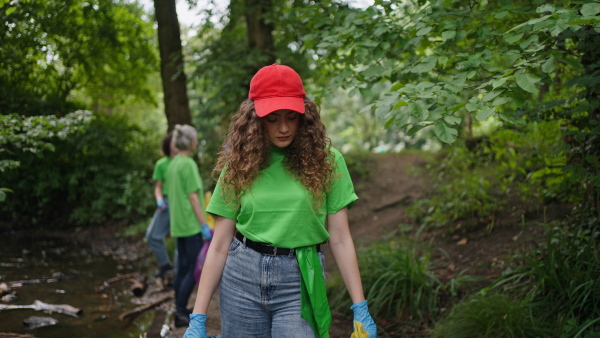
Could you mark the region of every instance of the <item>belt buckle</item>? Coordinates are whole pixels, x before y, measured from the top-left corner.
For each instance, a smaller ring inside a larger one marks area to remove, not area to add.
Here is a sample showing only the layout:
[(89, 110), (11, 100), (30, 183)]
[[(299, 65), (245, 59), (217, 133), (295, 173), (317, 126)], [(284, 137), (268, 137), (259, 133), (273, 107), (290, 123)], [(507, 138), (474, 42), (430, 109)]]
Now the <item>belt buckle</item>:
[(265, 255), (270, 256), (276, 256), (277, 254), (277, 250), (278, 248), (274, 246), (272, 246), (272, 252), (266, 253), (265, 254)]

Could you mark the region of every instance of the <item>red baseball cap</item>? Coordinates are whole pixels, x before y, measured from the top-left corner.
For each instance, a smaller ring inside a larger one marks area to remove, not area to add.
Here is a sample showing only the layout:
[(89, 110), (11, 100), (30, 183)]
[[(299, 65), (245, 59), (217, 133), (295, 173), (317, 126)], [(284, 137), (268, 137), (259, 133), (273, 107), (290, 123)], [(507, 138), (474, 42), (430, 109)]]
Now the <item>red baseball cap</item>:
[(306, 95), (301, 78), (293, 69), (284, 65), (274, 64), (262, 68), (255, 74), (250, 83), (249, 99), (254, 101), (255, 111), (259, 117), (265, 116), (277, 110), (288, 109), (300, 113), (305, 113), (304, 98)]

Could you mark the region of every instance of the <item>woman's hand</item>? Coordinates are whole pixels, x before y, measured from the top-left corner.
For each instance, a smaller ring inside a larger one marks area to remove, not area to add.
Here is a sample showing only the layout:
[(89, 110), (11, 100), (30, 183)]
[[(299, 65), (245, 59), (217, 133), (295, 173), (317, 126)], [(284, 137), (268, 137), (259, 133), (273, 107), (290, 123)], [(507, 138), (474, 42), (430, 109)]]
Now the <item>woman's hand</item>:
[(377, 328), (369, 312), (368, 307), (366, 299), (365, 301), (354, 304), (350, 307), (354, 312), (354, 321), (358, 321), (362, 324), (364, 329), (368, 334), (369, 338), (377, 338)]
[(206, 322), (207, 316), (204, 314), (190, 314), (190, 322), (188, 327), (183, 337), (184, 338), (206, 338)]

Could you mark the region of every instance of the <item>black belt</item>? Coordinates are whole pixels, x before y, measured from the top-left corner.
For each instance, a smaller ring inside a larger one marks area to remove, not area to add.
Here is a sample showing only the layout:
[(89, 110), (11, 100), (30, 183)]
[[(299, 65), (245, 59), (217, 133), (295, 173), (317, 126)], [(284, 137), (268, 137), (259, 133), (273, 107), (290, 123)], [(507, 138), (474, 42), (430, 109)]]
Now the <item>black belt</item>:
[[(282, 255), (288, 255), (296, 249), (282, 248), (276, 247), (266, 243), (256, 242), (249, 239), (242, 234), (240, 232), (236, 231), (235, 237), (241, 242), (245, 244), (248, 247), (262, 254), (271, 256)], [(323, 243), (320, 244), (316, 244), (315, 247), (319, 253), (323, 251)]]

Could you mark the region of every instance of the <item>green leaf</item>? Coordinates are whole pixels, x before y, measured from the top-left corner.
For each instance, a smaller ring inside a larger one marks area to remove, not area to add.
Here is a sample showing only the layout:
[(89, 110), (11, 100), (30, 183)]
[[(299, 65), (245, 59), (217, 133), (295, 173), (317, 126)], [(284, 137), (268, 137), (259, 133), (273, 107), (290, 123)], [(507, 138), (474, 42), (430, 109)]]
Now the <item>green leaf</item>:
[(384, 126), (384, 128), (386, 128), (390, 127), (391, 124), (395, 121), (396, 117), (397, 116), (392, 116), (391, 118), (387, 120)]
[(482, 101), (485, 102), (492, 100), (496, 97), (502, 93), (502, 91), (490, 91), (492, 92), (488, 92), (483, 98)]
[(455, 112), (457, 111), (467, 105), (465, 104), (467, 103), (462, 103), (452, 106), (451, 110)]
[(375, 77), (379, 77), (384, 73), (386, 69), (382, 66), (378, 65), (371, 65), (365, 70), (361, 72), (362, 75), (368, 78)]
[(501, 86), (506, 82), (508, 78), (504, 77), (501, 78), (493, 81), (492, 80), (492, 85), (494, 89)]
[(504, 37), (504, 39), (507, 43), (512, 44), (520, 40), (524, 35), (524, 33), (518, 33), (520, 34), (509, 35)]
[(396, 110), (404, 106), (409, 106), (407, 105), (409, 104), (404, 101), (401, 101), (397, 102), (393, 108), (393, 110)]
[(428, 110), (424, 108), (418, 104), (414, 102), (413, 102), (408, 103), (408, 104), (411, 114), (412, 115), (416, 117), (420, 120), (422, 121), (426, 120), (429, 114)]
[(600, 14), (600, 4), (598, 3), (587, 3), (582, 6), (581, 10), (581, 14), (584, 16), (596, 16), (599, 12)]
[(516, 81), (519, 86), (519, 87), (528, 92), (533, 94), (537, 94), (539, 91), (537, 87), (536, 88), (536, 83), (540, 81), (540, 77), (530, 73), (524, 73), (516, 75)]
[(492, 106), (497, 106), (501, 105), (510, 101), (510, 99), (506, 97), (498, 97), (500, 98), (496, 98), (492, 103)]
[(542, 71), (545, 73), (549, 73), (553, 72), (556, 68), (556, 59), (552, 57), (551, 56), (541, 67)]
[(420, 125), (416, 125), (412, 127), (407, 131), (407, 136), (413, 136), (419, 131), (425, 127), (426, 126)]
[(417, 31), (416, 35), (418, 36), (422, 36), (428, 34), (432, 29), (431, 25), (426, 27), (422, 28), (418, 31)]
[(456, 31), (454, 30), (448, 30), (450, 31), (445, 31), (442, 33), (442, 37), (444, 40), (448, 40), (453, 39), (456, 35)]
[(557, 36), (561, 33), (568, 28), (564, 21), (562, 20), (556, 20), (553, 22), (548, 23), (548, 29), (552, 36)]
[(554, 13), (555, 11), (555, 7), (549, 4), (545, 4), (537, 8), (536, 11), (538, 13), (542, 13), (547, 12)]
[(430, 56), (425, 58), (424, 58), (420, 64), (415, 67), (414, 72), (419, 73), (424, 73), (433, 70), (436, 65), (438, 57), (436, 56)]
[(405, 86), (401, 83), (397, 83), (395, 84), (391, 87), (391, 91), (397, 91)]
[(10, 16), (14, 11), (15, 13), (15, 11), (17, 7), (15, 6), (10, 6), (12, 7), (8, 7), (5, 11), (5, 15), (8, 16)]
[(456, 140), (458, 133), (456, 129), (450, 127), (443, 122), (439, 122), (437, 123), (436, 123), (434, 128), (434, 132), (439, 139), (443, 142), (450, 144), (451, 144)]
[(495, 107), (491, 107), (491, 108), (483, 110), (482, 110), (476, 115), (476, 119), (480, 121), (483, 121), (490, 117), (495, 111)]
[(451, 125), (460, 124), (460, 123), (462, 120), (463, 119), (453, 116), (444, 116), (444, 120), (449, 124)]
[(6, 197), (6, 193), (2, 190), (0, 190), (0, 202), (1, 202), (5, 201)]
[(495, 17), (493, 18), (500, 19), (504, 17), (510, 13), (507, 11), (502, 11), (497, 13), (493, 16)]
[(519, 125), (525, 125), (525, 121), (523, 119), (517, 118), (511, 115), (504, 113), (498, 113), (498, 115), (500, 118), (502, 120), (509, 123)]

